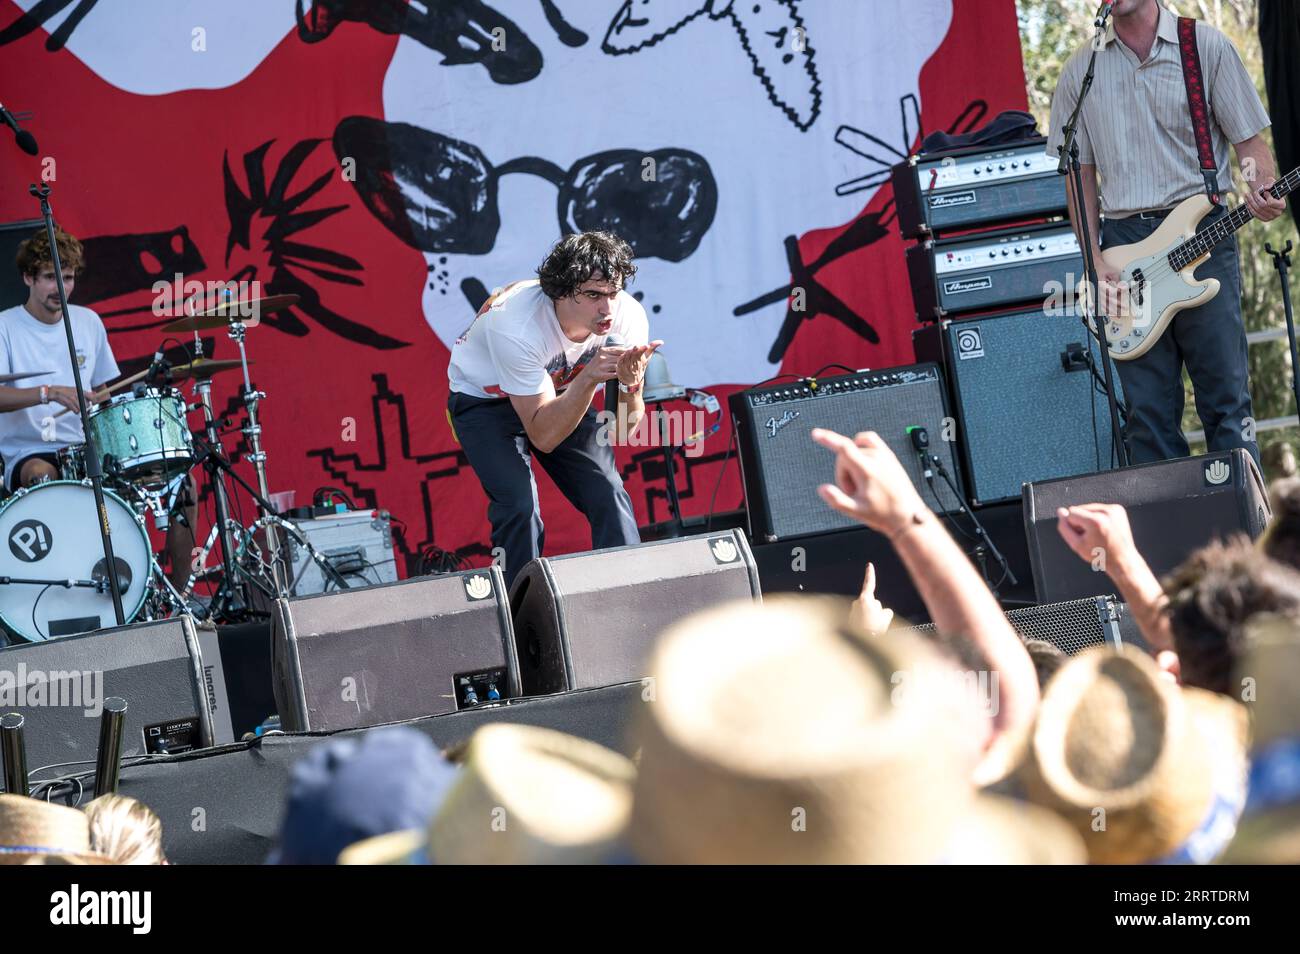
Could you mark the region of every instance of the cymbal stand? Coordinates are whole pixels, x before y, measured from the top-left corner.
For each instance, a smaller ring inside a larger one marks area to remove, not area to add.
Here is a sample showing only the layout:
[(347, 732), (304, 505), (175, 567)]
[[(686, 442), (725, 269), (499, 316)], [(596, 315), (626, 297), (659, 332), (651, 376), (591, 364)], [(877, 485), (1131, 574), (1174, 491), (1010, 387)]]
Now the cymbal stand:
[[(213, 529), (218, 534), (223, 571), (220, 589), (211, 602), (215, 606), (221, 606), (235, 614), (248, 607), (248, 594), (235, 567), (235, 545), (230, 526), (230, 506), (223, 475), (219, 469), (204, 459), (203, 464), (213, 489), (217, 520)], [(204, 427), (208, 444), (221, 450), (220, 433), (211, 395), (212, 379), (208, 377), (196, 380), (194, 387), (199, 398), (204, 417)], [(186, 597), (196, 578), (193, 574), (185, 592)], [(205, 558), (208, 547), (204, 547)]]
[[(242, 388), (242, 396), (247, 412), (247, 421), (241, 430), (248, 439), (251, 452), (248, 456), (254, 467), (258, 485), (257, 504), (264, 517), (280, 516), (267, 503), (270, 494), (265, 465), (266, 456), (261, 443), (261, 429), (257, 412), (258, 405), (267, 395), (253, 388), (249, 373), (245, 339), (246, 329), (242, 314), (237, 308), (229, 325), (228, 335), (237, 344), (244, 381)], [(275, 589), (280, 597), (288, 596), (288, 579), (282, 560), (279, 533), (275, 526), (267, 525), (265, 534)]]

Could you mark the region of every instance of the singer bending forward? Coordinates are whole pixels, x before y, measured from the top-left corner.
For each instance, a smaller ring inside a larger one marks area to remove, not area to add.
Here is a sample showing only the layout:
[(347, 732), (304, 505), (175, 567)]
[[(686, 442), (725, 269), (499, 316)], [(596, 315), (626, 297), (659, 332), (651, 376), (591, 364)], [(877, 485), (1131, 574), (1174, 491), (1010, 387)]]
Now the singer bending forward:
[(601, 382), (619, 381), (619, 418), (630, 432), (644, 414), (642, 383), (649, 357), (663, 342), (648, 342), (648, 319), (640, 303), (623, 289), (636, 273), (629, 245), (609, 232), (588, 232), (564, 237), (551, 250), (538, 270), (538, 279), (514, 282), (490, 297), (450, 352), (448, 412), (455, 434), (490, 500), (488, 511), (494, 555), (504, 555), (504, 574), (508, 586), (527, 562), (542, 555), (544, 529), (531, 462), (534, 455), (569, 501), (585, 515), (591, 526), (593, 549), (638, 543), (639, 537), (631, 502), (616, 468), (612, 445), (627, 434), (601, 435), (592, 403)]

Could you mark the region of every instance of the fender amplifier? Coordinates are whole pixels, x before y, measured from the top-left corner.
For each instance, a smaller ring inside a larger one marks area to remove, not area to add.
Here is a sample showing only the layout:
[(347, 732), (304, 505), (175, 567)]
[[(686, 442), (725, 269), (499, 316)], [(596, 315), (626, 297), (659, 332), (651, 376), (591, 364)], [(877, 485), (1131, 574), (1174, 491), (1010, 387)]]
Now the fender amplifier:
[(1067, 299), (1066, 290), (1075, 288), (1084, 271), (1077, 239), (1069, 222), (998, 230), (959, 238), (926, 240), (905, 250), (917, 318), (922, 321), (938, 320), (950, 314), (999, 308), (1033, 301), (1042, 302), (1055, 295), (1063, 306)]
[(1067, 214), (1065, 178), (1058, 173), (1058, 162), (1045, 153), (1045, 138), (1036, 138), (1012, 145), (982, 146), (912, 156), (893, 167), (893, 183), (899, 225), (904, 238), (924, 238), (946, 231), (971, 229), (992, 224)]
[(953, 512), (964, 504), (939, 474), (927, 483), (908, 429), (923, 426), (930, 436), (930, 452), (938, 456), (960, 493), (963, 485), (954, 454), (955, 423), (949, 416), (939, 366), (928, 363), (762, 387), (735, 393), (728, 399), (739, 442), (739, 454), (752, 540), (770, 543), (787, 538), (861, 526), (828, 507), (816, 492), (820, 484), (834, 482), (834, 455), (813, 443), (810, 431), (822, 427), (849, 436), (869, 430), (878, 432), (895, 453), (925, 500), (937, 512)]

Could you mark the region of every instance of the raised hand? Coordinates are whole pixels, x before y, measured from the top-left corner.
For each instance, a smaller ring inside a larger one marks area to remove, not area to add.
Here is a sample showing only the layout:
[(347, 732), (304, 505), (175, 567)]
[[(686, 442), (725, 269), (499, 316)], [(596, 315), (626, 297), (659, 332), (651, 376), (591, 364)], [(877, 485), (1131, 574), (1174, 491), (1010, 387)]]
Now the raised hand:
[(852, 440), (833, 431), (816, 428), (810, 434), (815, 443), (836, 453), (835, 484), (823, 484), (818, 489), (820, 496), (833, 509), (891, 537), (906, 527), (914, 515), (928, 511), (909, 476), (885, 441), (874, 431), (861, 432)]

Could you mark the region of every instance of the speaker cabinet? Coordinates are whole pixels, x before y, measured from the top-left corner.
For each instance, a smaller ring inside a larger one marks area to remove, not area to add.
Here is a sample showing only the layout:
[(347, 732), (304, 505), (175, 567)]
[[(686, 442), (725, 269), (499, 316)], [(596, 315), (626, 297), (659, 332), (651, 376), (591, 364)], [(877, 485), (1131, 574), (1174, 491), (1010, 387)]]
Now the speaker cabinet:
[(0, 711), (21, 713), (25, 718), (24, 737), (32, 784), (63, 774), (93, 770), (98, 746), (99, 720), (105, 698), (116, 696), (128, 702), (123, 743), (123, 757), (160, 753), (178, 753), (234, 741), (220, 657), (213, 630), (197, 631), (191, 619), (183, 618), (143, 623), (32, 643), (17, 644), (0, 650)]
[(1026, 533), (1038, 602), (1055, 602), (1108, 593), (1113, 585), (1107, 575), (1072, 553), (1056, 529), (1057, 508), (1095, 502), (1121, 504), (1126, 507), (1136, 546), (1158, 577), (1172, 571), (1191, 553), (1212, 540), (1243, 532), (1257, 539), (1271, 518), (1265, 485), (1252, 457), (1241, 449), (1024, 485), (1023, 496)]
[(645, 677), (644, 664), (656, 637), (668, 626), (695, 612), (733, 599), (762, 599), (757, 568), (743, 532), (737, 530), (533, 560), (521, 570), (511, 589), (510, 600), (524, 695), (536, 695), (616, 684)]
[[(1094, 646), (1107, 645), (1117, 649), (1126, 643), (1145, 650), (1147, 646), (1125, 604), (1111, 595), (1043, 605), (1010, 611), (1005, 614), (1008, 621), (1024, 640), (1036, 639), (1047, 641), (1070, 656)], [(912, 628), (917, 633), (933, 633), (935, 628), (932, 623)]]
[(1047, 314), (1040, 306), (1030, 310), (932, 325), (913, 332), (917, 360), (937, 362), (944, 369), (957, 422), (956, 436), (973, 505), (1020, 499), (1022, 483), (1098, 471), (1111, 466), (1113, 453), (1108, 402), (1095, 386), (1088, 360), (1100, 370), (1100, 352), (1074, 313)]
[(448, 712), (519, 695), (518, 672), (504, 580), (498, 566), (486, 569), (419, 578), (395, 583), (278, 600), (272, 624), (276, 703), (284, 729), (293, 731), (326, 731), (369, 726)]

